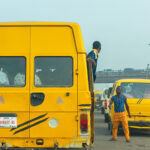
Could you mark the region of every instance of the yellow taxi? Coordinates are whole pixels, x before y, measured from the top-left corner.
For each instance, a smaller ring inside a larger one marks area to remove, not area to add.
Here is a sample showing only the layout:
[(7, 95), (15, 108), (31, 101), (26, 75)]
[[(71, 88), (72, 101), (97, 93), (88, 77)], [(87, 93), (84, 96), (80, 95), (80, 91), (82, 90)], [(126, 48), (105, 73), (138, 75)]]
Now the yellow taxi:
[[(130, 112), (132, 117), (130, 119), (128, 116), (128, 121), (130, 129), (131, 128), (150, 129), (150, 91), (150, 80), (146, 79), (122, 79), (117, 81), (113, 84), (113, 86), (109, 99), (110, 100), (113, 95), (116, 95), (116, 90), (117, 86), (121, 86), (122, 88), (122, 94), (123, 94), (127, 97), (127, 101), (129, 106)], [(112, 105), (112, 107), (110, 111), (109, 112), (109, 121), (108, 126), (111, 131), (112, 127), (112, 115), (114, 111), (114, 105)]]

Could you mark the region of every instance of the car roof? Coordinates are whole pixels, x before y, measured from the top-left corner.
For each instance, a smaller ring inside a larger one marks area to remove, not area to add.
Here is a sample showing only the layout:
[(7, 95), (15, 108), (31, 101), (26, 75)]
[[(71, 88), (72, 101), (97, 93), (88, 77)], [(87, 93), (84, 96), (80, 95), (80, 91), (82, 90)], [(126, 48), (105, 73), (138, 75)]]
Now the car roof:
[(135, 79), (122, 79), (115, 81), (118, 82), (132, 82), (145, 83), (150, 83), (150, 79), (139, 79), (133, 78)]

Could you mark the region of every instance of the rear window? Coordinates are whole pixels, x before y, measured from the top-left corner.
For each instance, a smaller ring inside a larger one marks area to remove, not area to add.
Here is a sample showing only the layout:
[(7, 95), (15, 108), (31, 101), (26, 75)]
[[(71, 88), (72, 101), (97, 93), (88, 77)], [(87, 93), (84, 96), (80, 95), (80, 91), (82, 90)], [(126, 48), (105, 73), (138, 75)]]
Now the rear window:
[(133, 83), (129, 82), (131, 83), (122, 83), (121, 85), (122, 89), (122, 93), (128, 98), (139, 98), (150, 99), (150, 83)]
[(25, 57), (12, 57), (0, 56), (0, 87), (23, 87), (25, 86), (26, 74), (25, 76), (26, 70), (26, 61)]
[(102, 94), (95, 94), (95, 98), (96, 96), (100, 101)]
[(44, 56), (40, 57), (36, 57), (35, 60), (35, 68), (34, 73), (35, 75), (34, 79), (34, 83), (36, 87), (71, 87), (73, 84), (73, 61), (72, 57), (53, 57), (49, 56), (47, 57)]

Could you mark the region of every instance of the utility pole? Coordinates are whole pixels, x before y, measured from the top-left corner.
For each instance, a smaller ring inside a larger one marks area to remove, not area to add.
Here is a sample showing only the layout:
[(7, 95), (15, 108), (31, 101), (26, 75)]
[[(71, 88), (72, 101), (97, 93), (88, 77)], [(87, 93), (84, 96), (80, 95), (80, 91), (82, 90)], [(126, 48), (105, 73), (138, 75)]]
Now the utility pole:
[(149, 69), (150, 64), (147, 64), (146, 75), (146, 79), (148, 79)]
[[(146, 75), (146, 79), (148, 79), (149, 69), (150, 64), (147, 64)], [(148, 45), (150, 46), (150, 42)]]

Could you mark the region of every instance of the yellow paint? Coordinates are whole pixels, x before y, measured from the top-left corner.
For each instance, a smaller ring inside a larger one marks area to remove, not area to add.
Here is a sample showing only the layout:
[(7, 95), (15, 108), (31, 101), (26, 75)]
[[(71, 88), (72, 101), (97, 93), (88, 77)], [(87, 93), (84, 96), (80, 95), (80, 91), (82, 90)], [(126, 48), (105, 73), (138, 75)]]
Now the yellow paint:
[[(141, 122), (145, 121), (149, 123), (150, 125), (150, 99), (143, 99), (141, 103), (139, 104), (136, 103), (139, 101), (139, 98), (127, 98), (127, 102), (129, 106), (130, 111), (132, 118), (127, 117), (129, 122), (131, 121), (137, 123), (135, 122), (140, 122), (141, 120)], [(112, 96), (115, 95), (116, 95), (116, 90), (117, 86), (120, 86), (122, 82), (123, 83), (150, 83), (150, 80), (146, 79), (123, 79), (116, 81), (113, 85), (112, 91), (109, 99), (110, 102)], [(114, 112), (114, 106), (113, 104), (111, 110), (109, 110), (109, 116), (111, 119), (112, 121), (112, 115)], [(145, 128), (146, 129), (150, 127), (131, 126), (128, 127), (135, 128), (141, 128), (141, 129)]]
[[(25, 87), (0, 87), (0, 96), (2, 96), (4, 100), (4, 104), (0, 104), (0, 113), (13, 113), (17, 114), (18, 125), (33, 119), (41, 115), (45, 114), (45, 116), (24, 125), (12, 131), (10, 129), (0, 128), (0, 145), (3, 141), (9, 147), (54, 147), (54, 143), (58, 142), (58, 147), (64, 148), (68, 147), (77, 148), (81, 148), (83, 143), (91, 144), (90, 137), (91, 139), (91, 121), (90, 123), (91, 95), (89, 89), (88, 81), (86, 57), (86, 53), (84, 48), (83, 41), (79, 25), (75, 23), (59, 23), (39, 22), (35, 23), (29, 22), (24, 23), (0, 23), (0, 56), (24, 56), (26, 59), (26, 83)], [(72, 57), (73, 61), (73, 85), (70, 87), (38, 87), (34, 86), (34, 61), (36, 56), (67, 56)], [(30, 97), (31, 93), (44, 93), (45, 97), (44, 101), (41, 105), (35, 106), (30, 105)], [(89, 130), (87, 134), (81, 134), (80, 129), (80, 113), (88, 113), (88, 124)], [(52, 128), (48, 122), (54, 117), (58, 122), (58, 126), (56, 128)], [(18, 133), (14, 134), (16, 131), (32, 125), (37, 123), (38, 121), (42, 121), (43, 119), (47, 119), (45, 121), (32, 127)], [(35, 141), (39, 138), (44, 140), (44, 145), (37, 145)], [(55, 103), (60, 96), (64, 103), (59, 104)], [(89, 104), (89, 106), (82, 106), (82, 104)], [(81, 109), (90, 109), (83, 112)], [(66, 97), (66, 93), (70, 93), (70, 95)]]

